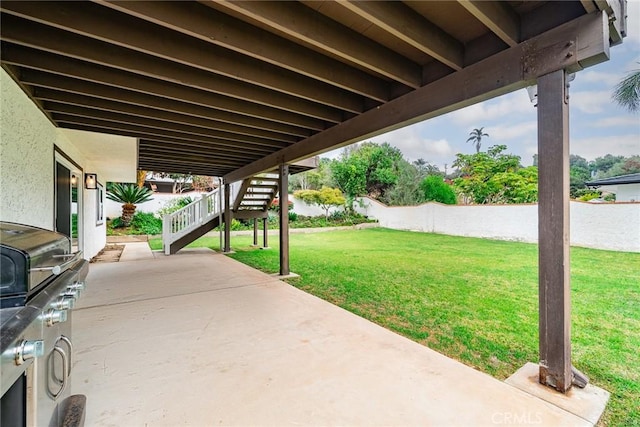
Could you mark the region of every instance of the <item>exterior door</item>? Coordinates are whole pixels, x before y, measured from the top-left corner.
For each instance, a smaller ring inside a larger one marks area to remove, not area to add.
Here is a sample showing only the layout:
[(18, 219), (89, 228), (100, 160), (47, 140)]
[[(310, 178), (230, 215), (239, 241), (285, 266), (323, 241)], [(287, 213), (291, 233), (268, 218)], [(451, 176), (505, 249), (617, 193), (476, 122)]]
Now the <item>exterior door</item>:
[(56, 161), (56, 206), (55, 219), (56, 231), (71, 237), (71, 217), (71, 173), (69, 169), (60, 163)]

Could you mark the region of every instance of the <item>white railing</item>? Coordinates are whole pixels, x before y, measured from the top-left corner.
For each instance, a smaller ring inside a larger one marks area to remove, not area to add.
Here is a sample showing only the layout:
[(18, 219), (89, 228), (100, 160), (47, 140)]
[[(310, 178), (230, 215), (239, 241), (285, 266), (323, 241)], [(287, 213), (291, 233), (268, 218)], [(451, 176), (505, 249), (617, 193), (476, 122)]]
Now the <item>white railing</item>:
[(163, 220), (163, 244), (165, 255), (170, 255), (170, 245), (182, 237), (206, 223), (212, 220), (221, 213), (221, 206), (223, 205), (220, 187), (208, 193), (203, 194), (201, 198), (180, 209), (170, 214), (164, 215)]

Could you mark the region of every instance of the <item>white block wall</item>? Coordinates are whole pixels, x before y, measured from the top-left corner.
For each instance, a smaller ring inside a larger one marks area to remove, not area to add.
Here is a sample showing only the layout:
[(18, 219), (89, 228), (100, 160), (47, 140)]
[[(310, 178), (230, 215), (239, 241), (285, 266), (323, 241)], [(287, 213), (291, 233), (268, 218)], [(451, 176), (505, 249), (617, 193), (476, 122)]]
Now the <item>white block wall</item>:
[[(171, 200), (184, 197), (190, 197), (194, 200), (201, 198), (201, 195), (206, 193), (194, 192), (190, 192), (184, 194), (154, 193), (153, 200), (136, 205), (136, 212), (142, 212), (155, 214), (167, 204)], [(105, 217), (112, 219), (121, 216), (122, 212), (122, 204), (107, 199), (104, 206), (105, 210)]]
[[(369, 198), (362, 198), (364, 208), (356, 207), (356, 211), (378, 220), (381, 226), (394, 229), (419, 231), (469, 237), (476, 237), (536, 243), (538, 238), (537, 205), (445, 205), (434, 203), (408, 207), (389, 207)], [(640, 203), (625, 203), (595, 204), (579, 202), (570, 202), (571, 226), (571, 244), (577, 246), (619, 251), (640, 252)]]

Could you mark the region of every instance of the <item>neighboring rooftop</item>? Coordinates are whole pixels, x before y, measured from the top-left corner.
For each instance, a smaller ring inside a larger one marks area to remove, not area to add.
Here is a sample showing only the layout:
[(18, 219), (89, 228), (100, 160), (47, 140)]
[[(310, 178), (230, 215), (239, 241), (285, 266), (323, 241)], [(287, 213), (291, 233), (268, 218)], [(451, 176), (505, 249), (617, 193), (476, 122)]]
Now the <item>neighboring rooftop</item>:
[(586, 186), (598, 186), (609, 185), (632, 184), (636, 184), (640, 183), (640, 173), (633, 173), (635, 174), (630, 174), (613, 177), (600, 179), (586, 182)]

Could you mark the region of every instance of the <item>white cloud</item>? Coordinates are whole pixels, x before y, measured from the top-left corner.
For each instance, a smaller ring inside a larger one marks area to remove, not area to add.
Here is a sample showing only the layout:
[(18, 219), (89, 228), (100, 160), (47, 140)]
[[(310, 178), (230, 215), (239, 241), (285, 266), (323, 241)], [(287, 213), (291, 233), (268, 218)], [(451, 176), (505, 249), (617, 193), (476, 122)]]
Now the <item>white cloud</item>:
[(470, 129), (474, 127), (479, 127), (491, 120), (508, 117), (512, 120), (515, 114), (531, 112), (533, 107), (525, 90), (521, 90), (507, 94), (495, 99), (481, 103), (475, 104), (457, 111), (450, 113), (450, 118), (455, 122), (462, 125), (471, 125)]
[(524, 137), (535, 140), (537, 137), (537, 121), (528, 121), (512, 125), (499, 125), (487, 127), (486, 131), (490, 136), (490, 140), (502, 141), (509, 140), (520, 139)]
[(604, 72), (592, 70), (587, 70), (577, 74), (576, 78), (587, 83), (594, 83), (598, 84), (603, 85), (610, 88), (614, 87), (620, 80), (624, 73), (620, 72), (615, 73), (609, 72)]
[(590, 126), (595, 127), (612, 127), (631, 126), (635, 126), (640, 130), (640, 118), (632, 116), (612, 116), (603, 118), (589, 124)]
[(596, 158), (608, 154), (628, 156), (640, 155), (640, 140), (637, 134), (629, 134), (625, 135), (616, 135), (600, 137), (582, 138), (576, 138), (571, 141), (571, 152), (580, 155), (588, 160), (592, 160)]
[(400, 149), (406, 159), (412, 161), (421, 158), (436, 164), (443, 163), (450, 159), (453, 155), (454, 151), (449, 142), (445, 138), (437, 139), (432, 139), (423, 137), (420, 132), (423, 127), (417, 124), (368, 139), (366, 140), (381, 144), (386, 142)]
[(595, 114), (604, 112), (612, 105), (611, 96), (611, 91), (607, 90), (602, 91), (578, 91), (570, 94), (570, 106), (586, 114)]

